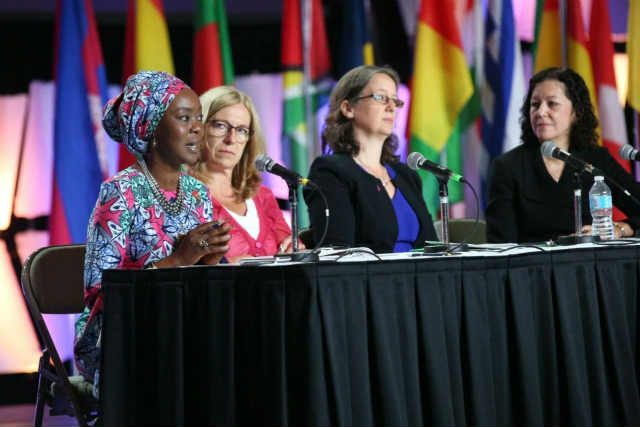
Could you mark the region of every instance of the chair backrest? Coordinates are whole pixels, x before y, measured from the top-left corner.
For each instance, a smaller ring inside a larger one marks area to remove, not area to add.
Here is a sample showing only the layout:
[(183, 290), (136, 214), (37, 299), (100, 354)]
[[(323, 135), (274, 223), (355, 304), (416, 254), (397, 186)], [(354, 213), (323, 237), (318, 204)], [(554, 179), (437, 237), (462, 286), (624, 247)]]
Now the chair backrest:
[[(84, 287), (84, 265), (85, 245), (78, 244), (43, 247), (30, 255), (23, 266), (21, 277), (21, 285), (27, 306), (43, 344), (43, 354), (40, 359), (38, 393), (35, 425), (41, 424), (42, 418), (42, 386), (49, 383), (60, 384), (64, 393), (67, 397), (80, 426), (87, 425), (86, 416), (69, 380), (68, 373), (62, 361), (42, 315), (43, 313), (54, 314), (69, 314), (82, 312), (85, 306), (83, 301)], [(53, 372), (49, 372), (52, 363)]]
[(22, 289), (28, 304), (36, 303), (39, 313), (60, 314), (68, 314), (82, 312), (85, 306), (83, 301), (84, 285), (84, 263), (85, 245), (77, 244), (75, 245), (63, 245), (43, 247), (32, 254), (26, 261), (22, 269), (21, 282)]
[[(486, 243), (486, 223), (483, 219), (478, 221), (477, 229), (474, 231), (475, 219), (467, 218), (463, 218), (459, 219), (449, 219), (449, 236), (451, 242), (460, 242), (464, 241), (468, 243), (475, 244)], [(435, 221), (434, 224), (438, 238), (442, 240), (441, 231), (441, 221)]]

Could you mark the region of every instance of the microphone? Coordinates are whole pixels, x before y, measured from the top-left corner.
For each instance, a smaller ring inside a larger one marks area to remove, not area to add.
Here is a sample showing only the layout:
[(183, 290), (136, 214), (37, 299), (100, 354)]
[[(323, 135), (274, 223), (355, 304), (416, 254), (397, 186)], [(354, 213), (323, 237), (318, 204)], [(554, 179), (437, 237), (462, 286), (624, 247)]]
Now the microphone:
[(457, 182), (466, 182), (463, 176), (456, 173), (442, 166), (427, 159), (419, 152), (411, 152), (407, 158), (407, 165), (414, 170), (423, 169), (433, 174), (440, 179), (450, 179)]
[(265, 172), (265, 171), (278, 176), (285, 180), (290, 185), (299, 184), (305, 186), (309, 181), (308, 179), (303, 177), (297, 173), (275, 162), (275, 161), (265, 154), (260, 154), (256, 158), (255, 165), (259, 172)]
[(601, 171), (592, 165), (572, 155), (568, 152), (556, 146), (553, 141), (544, 141), (540, 149), (543, 156), (555, 158), (563, 161), (575, 169), (580, 172), (586, 172), (592, 175), (604, 175)]
[(640, 152), (638, 149), (634, 149), (631, 145), (627, 144), (625, 144), (620, 148), (619, 153), (620, 157), (626, 160), (633, 161), (640, 161)]

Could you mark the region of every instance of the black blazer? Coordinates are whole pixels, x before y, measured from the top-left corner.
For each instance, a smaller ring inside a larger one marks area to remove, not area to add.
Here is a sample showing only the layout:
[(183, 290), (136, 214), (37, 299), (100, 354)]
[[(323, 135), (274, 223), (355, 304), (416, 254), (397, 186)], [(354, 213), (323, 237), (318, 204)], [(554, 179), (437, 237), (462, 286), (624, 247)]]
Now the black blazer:
[[(573, 208), (573, 194), (575, 186), (574, 170), (566, 164), (558, 183), (549, 175), (544, 165), (539, 145), (521, 145), (495, 159), (492, 165), (489, 176), (488, 206), (486, 210), (487, 238), (488, 242), (540, 242), (575, 232)], [(630, 191), (635, 197), (640, 199), (640, 185), (616, 161), (604, 147), (589, 147), (581, 150), (572, 150), (572, 155), (599, 168), (608, 176)], [(640, 223), (640, 207), (614, 185), (605, 179), (612, 192), (614, 205), (628, 216), (626, 220), (636, 231)], [(582, 225), (592, 224), (589, 205), (589, 191), (593, 183), (593, 177), (587, 174), (580, 175), (582, 194)]]
[[(310, 169), (309, 178), (322, 189), (327, 199), (330, 211), (330, 216), (328, 232), (324, 243), (329, 244), (351, 246), (366, 246), (379, 253), (392, 251), (398, 235), (398, 223), (392, 203), (381, 182), (358, 166), (349, 154), (335, 154), (316, 158)], [(401, 163), (394, 163), (390, 165), (396, 173), (393, 183), (402, 193), (416, 214), (420, 224), (420, 230), (414, 244), (414, 248), (423, 247), (425, 240), (437, 240), (432, 220), (422, 196), (422, 183), (417, 173)], [(309, 213), (315, 241), (320, 239), (324, 228), (325, 220), (323, 200), (312, 187), (306, 186), (304, 192), (304, 197), (309, 209)]]

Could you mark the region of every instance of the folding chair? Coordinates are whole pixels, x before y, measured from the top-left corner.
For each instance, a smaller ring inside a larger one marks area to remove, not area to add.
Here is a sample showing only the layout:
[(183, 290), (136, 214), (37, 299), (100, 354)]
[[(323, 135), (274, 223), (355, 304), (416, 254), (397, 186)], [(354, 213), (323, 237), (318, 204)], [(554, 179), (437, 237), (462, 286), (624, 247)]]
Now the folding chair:
[(50, 406), (50, 415), (68, 415), (76, 418), (80, 426), (86, 426), (89, 419), (98, 413), (98, 402), (91, 394), (92, 386), (81, 377), (69, 377), (67, 370), (63, 364), (44, 320), (42, 314), (72, 314), (82, 312), (84, 308), (83, 295), (84, 288), (83, 273), (85, 245), (61, 245), (41, 248), (30, 255), (23, 267), (21, 277), (21, 284), (28, 308), (44, 347), (39, 361), (38, 380), (34, 425), (38, 427), (42, 425), (44, 406), (46, 402)]

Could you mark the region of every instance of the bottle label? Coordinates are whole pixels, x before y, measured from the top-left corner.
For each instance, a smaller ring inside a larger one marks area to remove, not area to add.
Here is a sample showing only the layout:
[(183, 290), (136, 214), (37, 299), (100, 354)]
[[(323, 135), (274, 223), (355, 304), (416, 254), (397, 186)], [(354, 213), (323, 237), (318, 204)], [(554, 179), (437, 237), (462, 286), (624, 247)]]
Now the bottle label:
[(590, 206), (591, 210), (598, 209), (612, 209), (612, 200), (611, 196), (603, 195), (599, 195), (597, 196), (590, 196)]

